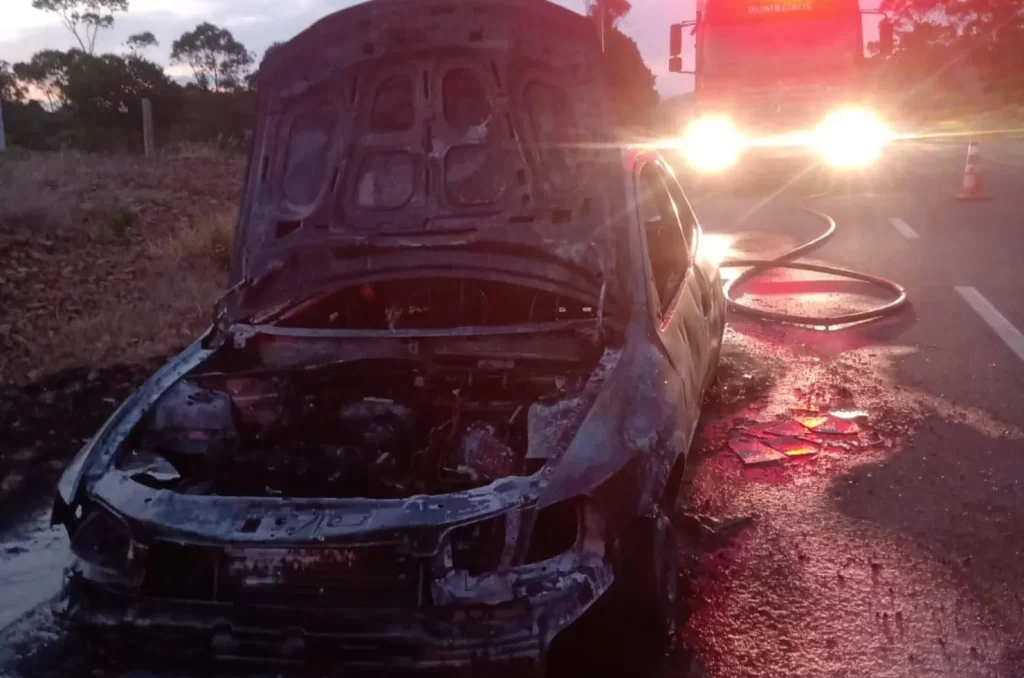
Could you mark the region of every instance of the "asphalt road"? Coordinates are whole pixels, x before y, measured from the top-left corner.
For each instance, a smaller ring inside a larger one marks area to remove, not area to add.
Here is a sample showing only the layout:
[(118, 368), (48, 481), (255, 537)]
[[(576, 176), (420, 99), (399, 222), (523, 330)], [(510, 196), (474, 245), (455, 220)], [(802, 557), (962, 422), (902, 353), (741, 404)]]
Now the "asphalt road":
[[(730, 535), (681, 534), (692, 613), (682, 636), (682, 649), (663, 662), (658, 678), (770, 676), (1024, 677), (1024, 335), (1024, 158), (1024, 141), (985, 140), (982, 145), (984, 179), (991, 201), (957, 203), (966, 147), (964, 142), (916, 141), (893, 148), (877, 175), (850, 193), (839, 189), (806, 202), (838, 220), (839, 232), (813, 259), (892, 278), (907, 288), (913, 305), (899, 315), (870, 325), (828, 333), (730, 318), (719, 389), (710, 401), (681, 511), (722, 518), (752, 516), (752, 523)], [(49, 530), (42, 515), (0, 542), (0, 587), (8, 597), (0, 605), (0, 676), (91, 675), (91, 669), (63, 650), (44, 601), (57, 587), (65, 545), (59, 530)], [(729, 257), (773, 255), (808, 240), (822, 231), (823, 221), (799, 208), (803, 188), (777, 192), (761, 187), (729, 193), (690, 191), (711, 243)], [(872, 291), (814, 274), (774, 273), (749, 285), (745, 302), (806, 313), (856, 308), (875, 301)], [(762, 436), (775, 427), (797, 432), (814, 453), (762, 467), (745, 467), (733, 451), (739, 435)], [(841, 434), (808, 427), (814, 418), (839, 411), (854, 417)]]
[[(978, 408), (1024, 427), (1024, 326), (1024, 192), (1024, 141), (994, 141), (982, 144), (982, 170), (988, 201), (962, 202), (955, 200), (963, 177), (965, 142), (906, 142), (894, 150), (878, 173), (867, 179), (862, 189), (808, 200), (803, 204), (831, 215), (838, 222), (838, 236), (812, 257), (820, 261), (891, 278), (905, 287), (911, 298), (914, 318), (896, 338), (916, 350), (899, 363), (905, 373), (902, 383)], [(766, 201), (769, 195), (703, 195), (695, 191), (696, 212), (708, 232), (747, 237), (746, 253), (758, 254), (757, 245), (770, 234), (769, 246), (797, 245), (819, 233), (825, 225), (798, 208), (803, 193), (796, 189)], [(967, 302), (958, 288), (974, 289), (969, 296), (987, 302), (1017, 330), (1004, 340), (991, 328), (992, 314), (982, 316)]]
[[(694, 505), (717, 516), (753, 515), (755, 523), (726, 545), (697, 551), (695, 611), (685, 635), (705, 676), (1024, 676), (1024, 297), (1024, 141), (989, 140), (982, 143), (982, 170), (989, 202), (956, 202), (965, 160), (965, 141), (916, 141), (891, 150), (879, 172), (850, 193), (839, 191), (806, 203), (835, 217), (840, 231), (813, 259), (894, 279), (906, 287), (913, 305), (897, 316), (862, 327), (829, 332), (771, 326), (731, 316), (719, 402), (712, 405), (692, 485)], [(819, 234), (826, 224), (799, 208), (800, 188), (772, 196), (772, 192), (690, 193), (704, 228), (738, 257), (780, 253)], [(742, 465), (730, 444), (738, 432), (757, 432), (779, 424), (802, 430), (794, 421), (839, 410), (863, 412), (854, 434), (813, 436), (818, 453), (759, 468)], [(777, 271), (747, 287), (744, 302), (808, 313), (864, 307), (874, 292), (820, 275)], [(685, 676), (688, 659), (666, 665), (665, 676)]]

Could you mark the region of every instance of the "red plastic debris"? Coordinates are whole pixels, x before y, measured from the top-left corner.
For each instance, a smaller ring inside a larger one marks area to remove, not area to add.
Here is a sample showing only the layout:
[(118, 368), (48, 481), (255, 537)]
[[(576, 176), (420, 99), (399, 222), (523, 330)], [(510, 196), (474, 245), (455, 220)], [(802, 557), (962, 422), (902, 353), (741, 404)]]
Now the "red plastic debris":
[(818, 445), (814, 442), (791, 436), (765, 436), (763, 441), (776, 450), (783, 453), (788, 457), (807, 456), (816, 454), (820, 451)]
[(791, 419), (766, 429), (766, 433), (778, 436), (788, 436), (793, 437), (806, 435), (808, 431), (806, 427), (792, 420)]
[(786, 455), (774, 449), (762, 441), (740, 434), (736, 434), (729, 440), (730, 447), (746, 466), (752, 466), (779, 462), (786, 459)]
[(843, 419), (831, 416), (820, 416), (818, 417), (807, 417), (799, 420), (802, 425), (818, 434), (843, 435), (852, 435), (860, 432), (860, 428), (856, 422), (848, 419)]
[(798, 422), (803, 426), (808, 429), (816, 430), (827, 422), (828, 418), (824, 416), (813, 416), (809, 417), (803, 417), (798, 419)]

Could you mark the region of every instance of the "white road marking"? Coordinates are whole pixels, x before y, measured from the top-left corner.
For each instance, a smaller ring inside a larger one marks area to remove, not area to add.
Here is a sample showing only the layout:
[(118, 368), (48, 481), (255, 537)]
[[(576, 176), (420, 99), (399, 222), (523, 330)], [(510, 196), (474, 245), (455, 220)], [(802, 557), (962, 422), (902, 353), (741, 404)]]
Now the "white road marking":
[(997, 334), (1021, 360), (1024, 360), (1024, 335), (983, 296), (975, 287), (954, 287), (957, 292), (972, 308)]
[(916, 239), (920, 237), (905, 221), (897, 217), (890, 218), (891, 225), (902, 235), (906, 238), (911, 239)]

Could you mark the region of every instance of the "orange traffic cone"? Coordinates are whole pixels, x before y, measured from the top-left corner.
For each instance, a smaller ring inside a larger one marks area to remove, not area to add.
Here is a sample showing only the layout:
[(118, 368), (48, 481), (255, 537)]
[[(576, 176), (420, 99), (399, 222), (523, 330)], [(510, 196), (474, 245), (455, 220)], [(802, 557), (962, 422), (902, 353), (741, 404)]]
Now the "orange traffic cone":
[(978, 144), (974, 142), (969, 142), (966, 164), (961, 191), (957, 200), (986, 200), (990, 198), (985, 193), (980, 161), (980, 150)]

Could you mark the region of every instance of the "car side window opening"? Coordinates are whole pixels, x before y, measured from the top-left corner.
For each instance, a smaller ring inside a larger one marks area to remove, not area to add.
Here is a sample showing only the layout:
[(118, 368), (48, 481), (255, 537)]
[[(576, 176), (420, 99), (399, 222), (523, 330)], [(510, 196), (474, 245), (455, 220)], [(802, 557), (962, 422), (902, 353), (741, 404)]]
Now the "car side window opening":
[(646, 236), (648, 253), (653, 281), (658, 295), (658, 304), (662, 313), (666, 312), (690, 266), (690, 253), (687, 240), (683, 234), (677, 209), (656, 165), (648, 165), (642, 169), (638, 179), (638, 190), (639, 214)]
[(691, 265), (695, 253), (694, 246), (694, 240), (697, 224), (697, 219), (689, 204), (685, 199), (682, 190), (674, 177), (663, 175), (664, 183), (668, 190), (673, 207), (682, 229), (682, 233), (688, 253), (687, 265)]

